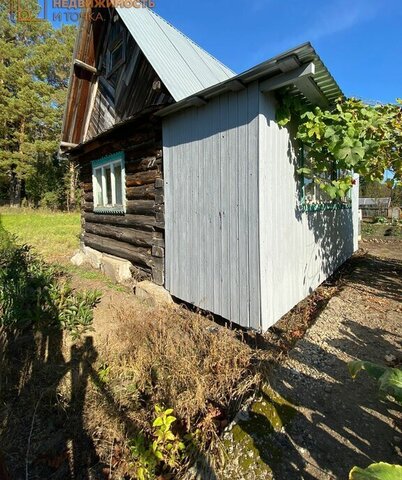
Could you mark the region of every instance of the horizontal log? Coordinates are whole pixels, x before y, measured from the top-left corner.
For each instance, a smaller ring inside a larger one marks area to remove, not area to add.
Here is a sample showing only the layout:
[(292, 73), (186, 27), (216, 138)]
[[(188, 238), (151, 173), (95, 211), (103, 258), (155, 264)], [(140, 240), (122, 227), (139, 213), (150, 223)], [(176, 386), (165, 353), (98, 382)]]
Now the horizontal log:
[(100, 224), (112, 225), (121, 226), (132, 227), (146, 231), (154, 231), (156, 224), (156, 220), (154, 216), (137, 215), (133, 215), (127, 214), (123, 216), (117, 215), (113, 215), (99, 214), (90, 212), (88, 213), (84, 213), (83, 217), (86, 222), (90, 222)]
[(146, 171), (156, 169), (160, 166), (161, 161), (156, 158), (156, 156), (146, 156), (148, 157), (133, 160), (131, 161), (126, 161), (125, 167), (126, 173), (134, 173)]
[[(146, 232), (126, 227), (112, 226), (102, 224), (88, 223), (85, 224), (85, 231), (92, 234), (106, 237), (125, 242), (138, 247), (151, 248), (151, 247), (160, 248), (155, 245), (153, 232)], [(142, 252), (146, 254), (150, 252)]]
[(129, 187), (154, 183), (156, 179), (162, 177), (162, 173), (157, 170), (150, 170), (145, 172), (139, 172), (132, 175), (126, 175), (126, 186)]
[(91, 234), (85, 232), (84, 237), (84, 241), (85, 245), (95, 249), (95, 250), (128, 260), (135, 265), (143, 266), (153, 268), (158, 267), (160, 264), (159, 259), (142, 253), (138, 248), (126, 243), (112, 239)]
[(154, 137), (150, 139), (142, 142), (138, 142), (134, 145), (131, 146), (126, 149), (126, 155), (129, 159), (137, 157), (142, 154), (143, 155), (154, 155), (160, 156), (161, 148), (161, 140)]
[(92, 191), (90, 192), (84, 193), (84, 200), (87, 202), (93, 202), (93, 193)]
[(152, 200), (133, 200), (131, 201), (127, 201), (126, 207), (126, 211), (128, 214), (147, 215), (154, 215), (156, 211), (155, 206), (155, 202)]
[(151, 200), (155, 200), (156, 191), (154, 186), (153, 184), (150, 184), (146, 185), (138, 186), (127, 188), (126, 191), (126, 198), (129, 200), (144, 199)]

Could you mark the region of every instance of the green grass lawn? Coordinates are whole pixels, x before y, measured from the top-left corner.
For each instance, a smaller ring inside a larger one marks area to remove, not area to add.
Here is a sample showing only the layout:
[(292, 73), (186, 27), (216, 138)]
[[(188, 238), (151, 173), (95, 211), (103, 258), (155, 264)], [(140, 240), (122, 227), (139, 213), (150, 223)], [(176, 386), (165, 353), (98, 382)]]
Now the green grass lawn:
[(43, 210), (0, 208), (0, 221), (4, 228), (12, 234), (17, 236), (19, 242), (29, 244), (47, 261), (65, 263), (70, 259), (74, 252), (79, 247), (80, 221), (80, 213), (62, 213)]

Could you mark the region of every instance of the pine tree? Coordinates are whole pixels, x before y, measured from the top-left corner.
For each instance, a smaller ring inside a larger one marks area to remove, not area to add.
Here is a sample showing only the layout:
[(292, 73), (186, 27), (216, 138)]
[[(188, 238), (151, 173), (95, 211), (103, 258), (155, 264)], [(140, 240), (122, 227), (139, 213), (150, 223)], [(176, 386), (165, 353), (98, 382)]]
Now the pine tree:
[[(22, 192), (25, 188), (28, 198), (36, 204), (47, 189), (57, 187), (56, 180), (48, 173), (63, 167), (58, 162), (56, 153), (58, 149), (64, 105), (66, 98), (76, 27), (69, 25), (56, 30), (48, 21), (30, 22), (15, 21), (10, 13), (10, 1), (0, 0), (0, 182), (8, 188), (10, 204), (19, 205)], [(32, 11), (40, 11), (36, 0), (27, 0)]]

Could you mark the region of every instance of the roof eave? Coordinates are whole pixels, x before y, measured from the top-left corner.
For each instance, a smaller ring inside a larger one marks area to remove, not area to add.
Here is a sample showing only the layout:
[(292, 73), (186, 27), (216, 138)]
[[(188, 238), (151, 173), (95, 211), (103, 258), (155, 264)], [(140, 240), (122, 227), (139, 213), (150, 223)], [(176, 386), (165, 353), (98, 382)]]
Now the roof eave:
[(329, 104), (337, 98), (345, 96), (342, 91), (312, 46), (309, 41), (299, 46), (289, 50), (262, 63), (232, 78), (208, 88), (160, 110), (156, 115), (163, 117), (167, 116), (183, 109), (204, 104), (210, 99), (221, 94), (239, 89), (233, 85), (247, 85), (255, 81), (259, 81), (274, 77), (283, 73), (278, 66), (281, 61), (292, 56), (298, 59), (300, 66), (313, 62), (318, 67), (314, 77), (315, 81), (319, 76), (320, 80), (315, 82), (319, 88), (320, 84), (325, 85), (321, 90)]

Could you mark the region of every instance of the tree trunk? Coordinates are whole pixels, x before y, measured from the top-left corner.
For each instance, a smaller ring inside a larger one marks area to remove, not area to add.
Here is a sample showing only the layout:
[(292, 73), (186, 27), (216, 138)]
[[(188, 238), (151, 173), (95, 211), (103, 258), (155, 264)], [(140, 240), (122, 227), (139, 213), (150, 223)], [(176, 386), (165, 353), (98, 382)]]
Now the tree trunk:
[(17, 176), (16, 172), (12, 172), (11, 175), (9, 191), (9, 196), (10, 206), (13, 207), (19, 208), (21, 204), (21, 181)]
[(68, 203), (67, 201), (68, 206), (68, 210), (73, 209), (75, 209), (76, 205), (76, 201), (77, 179), (77, 171), (76, 164), (72, 161), (70, 161), (69, 166), (69, 184)]

